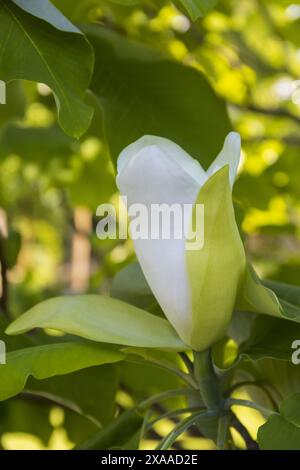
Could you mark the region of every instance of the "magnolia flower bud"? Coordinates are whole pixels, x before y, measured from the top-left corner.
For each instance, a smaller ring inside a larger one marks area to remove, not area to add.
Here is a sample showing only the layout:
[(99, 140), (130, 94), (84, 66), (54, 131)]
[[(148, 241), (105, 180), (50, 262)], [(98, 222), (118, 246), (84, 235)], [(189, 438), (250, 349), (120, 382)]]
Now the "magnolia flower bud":
[(152, 136), (144, 136), (124, 149), (118, 159), (117, 184), (122, 195), (127, 197), (127, 205), (144, 204), (150, 212), (153, 204), (174, 204), (191, 207), (188, 217), (184, 222), (185, 234), (191, 225), (192, 215), (196, 202), (204, 206), (204, 244), (196, 250), (188, 250), (186, 237), (165, 239), (161, 237), (134, 240), (136, 254), (148, 283), (166, 316), (184, 342), (195, 350), (205, 349), (224, 335), (232, 314), (239, 284), (245, 265), (245, 254), (235, 221), (231, 191), (236, 174), (240, 156), (240, 135), (232, 131), (226, 138), (223, 148), (206, 172), (196, 160), (177, 145), (168, 139)]

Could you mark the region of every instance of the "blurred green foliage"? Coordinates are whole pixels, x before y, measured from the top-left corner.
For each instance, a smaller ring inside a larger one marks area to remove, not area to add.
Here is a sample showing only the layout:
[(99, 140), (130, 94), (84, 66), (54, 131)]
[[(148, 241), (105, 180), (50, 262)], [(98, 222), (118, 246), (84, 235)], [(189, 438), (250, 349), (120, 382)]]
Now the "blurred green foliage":
[[(6, 56), (1, 58), (0, 80), (18, 79), (7, 84), (7, 105), (0, 105), (0, 200), (2, 289), (1, 306), (2, 316), (11, 320), (39, 301), (68, 293), (109, 293), (114, 275), (135, 259), (130, 241), (98, 240), (95, 233), (97, 206), (103, 202), (117, 203), (114, 166), (119, 150), (142, 134), (151, 133), (163, 135), (174, 140), (207, 166), (221, 147), (224, 136), (232, 128), (241, 133), (243, 148), (239, 176), (234, 188), (234, 198), (241, 209), (240, 222), (244, 232), (247, 255), (263, 278), (300, 285), (300, 133), (300, 2), (284, 0), (225, 0), (200, 2), (155, 0), (100, 0), (56, 1), (52, 3), (87, 36), (75, 32), (59, 31), (51, 24), (22, 10), (22, 2), (9, 2), (15, 15), (24, 15), (27, 24), (38, 25), (34, 38), (60, 77), (49, 77), (35, 51), (24, 43), (25, 69), (14, 70), (10, 62), (16, 48), (15, 43), (24, 41), (23, 37), (10, 38), (8, 33), (11, 17), (0, 15), (1, 28), (0, 45)], [(126, 409), (149, 394), (177, 387), (179, 379), (155, 367), (126, 362), (121, 366), (98, 366), (39, 382), (31, 378), (23, 395), (0, 404), (2, 447), (67, 448), (86, 439), (102, 425), (110, 421), (117, 410)], [(300, 392), (299, 374), (294, 367), (283, 362), (277, 339), (283, 330), (272, 322), (263, 328), (274, 358), (255, 363), (255, 374), (273, 385), (280, 397), (287, 393), (271, 374), (273, 369), (285, 380), (285, 386), (294, 392)], [(142, 283), (140, 298), (132, 298), (130, 288), (121, 293), (119, 287), (136, 272), (130, 267), (131, 272), (113, 282), (113, 295), (160, 314), (160, 310)], [(212, 440), (190, 436), (178, 442), (182, 447), (213, 448)], [(159, 437), (173, 424), (166, 419), (141, 445), (151, 449)], [(55, 343), (57, 332), (47, 331), (32, 335), (25, 340), (36, 345), (42, 337), (49, 344)], [(254, 359), (259, 346), (251, 343), (251, 335), (243, 354)], [(254, 434), (262, 417), (244, 415)], [(59, 401), (57, 396), (69, 404), (74, 401), (82, 409), (80, 413)], [(294, 325), (287, 327), (286, 339), (294, 338), (296, 333)], [(241, 368), (240, 375), (254, 374), (252, 367)], [(25, 347), (18, 338), (8, 350)], [(89, 90), (93, 59), (91, 44), (95, 52), (95, 67)], [(65, 89), (70, 91), (66, 103), (62, 94)], [(61, 101), (57, 120), (57, 94)], [(43, 393), (51, 394), (52, 400), (43, 399)], [(86, 419), (86, 415), (92, 415), (98, 419)], [(292, 424), (284, 423), (289, 430)]]

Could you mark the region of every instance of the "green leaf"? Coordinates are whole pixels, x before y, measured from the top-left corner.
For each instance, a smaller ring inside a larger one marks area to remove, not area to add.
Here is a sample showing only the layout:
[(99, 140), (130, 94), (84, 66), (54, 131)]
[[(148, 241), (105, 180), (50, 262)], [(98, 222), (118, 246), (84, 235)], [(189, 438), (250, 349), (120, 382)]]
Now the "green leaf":
[(156, 51), (137, 43), (129, 41), (124, 37), (100, 27), (89, 26), (85, 30), (90, 41), (94, 47), (96, 55), (95, 69), (91, 87), (104, 111), (104, 123), (106, 135), (114, 162), (123, 148), (145, 134), (156, 135), (168, 138), (174, 141), (207, 167), (221, 149), (224, 139), (231, 127), (223, 100), (217, 97), (204, 76), (193, 68), (167, 60)]
[(272, 415), (264, 425), (259, 428), (258, 435), (258, 442), (262, 450), (300, 450), (300, 418), (299, 407), (300, 393), (287, 397), (280, 405), (280, 415)]
[[(136, 400), (141, 400), (150, 395), (154, 395), (160, 392), (175, 389), (182, 387), (182, 380), (167, 370), (157, 366), (146, 363), (139, 363), (124, 361), (120, 368), (121, 380), (125, 387)], [(176, 396), (164, 402), (165, 406), (173, 405), (173, 408), (177, 406), (179, 408), (186, 406), (185, 397), (180, 397)], [(135, 379), (139, 376), (139, 380)]]
[(59, 30), (78, 33), (79, 31), (76, 27), (65, 18), (58, 9), (56, 9), (50, 1), (46, 0), (40, 0), (37, 2), (33, 0), (8, 0), (9, 4), (12, 2), (23, 10), (30, 14), (51, 24)]
[(0, 125), (4, 124), (7, 121), (14, 120), (18, 118), (23, 118), (25, 110), (26, 102), (22, 87), (20, 83), (16, 82), (12, 82), (6, 85), (6, 105), (0, 104)]
[(52, 90), (55, 96), (58, 110), (58, 118), (61, 126), (67, 134), (78, 137), (88, 128), (92, 117), (92, 108), (86, 105), (84, 101), (84, 95), (90, 81), (93, 67), (93, 52), (90, 45), (82, 33), (59, 12), (48, 0), (42, 0), (38, 2), (19, 0), (8, 0), (0, 3), (0, 15), (1, 21), (0, 42), (2, 49), (0, 60), (1, 79), (7, 82), (17, 79), (31, 80), (47, 84)]
[[(230, 364), (231, 368), (237, 366), (245, 378), (251, 380), (267, 385), (273, 393), (272, 394), (274, 402), (280, 401), (280, 397), (287, 396), (294, 393), (300, 392), (300, 385), (299, 366), (292, 363), (292, 356), (295, 351), (292, 347), (295, 338), (300, 338), (300, 325), (294, 323), (264, 315), (257, 315), (253, 321), (250, 336), (246, 342), (240, 346), (238, 358), (234, 363)], [(256, 399), (252, 388), (250, 393)]]
[(140, 362), (144, 365), (151, 364), (155, 365), (164, 369), (164, 372), (168, 371), (172, 373), (191, 386), (195, 386), (195, 383), (189, 374), (187, 374), (183, 371), (176, 355), (174, 358), (174, 353), (158, 351), (150, 349), (136, 348), (123, 348), (121, 352), (128, 354), (128, 361), (134, 361)]
[(219, 420), (217, 416), (204, 415), (197, 419), (198, 420), (194, 423), (202, 435), (210, 439), (216, 443), (217, 443), (218, 431), (218, 422)]
[(64, 343), (52, 344), (32, 347), (7, 353), (6, 364), (1, 365), (0, 370), (0, 400), (5, 400), (10, 397), (14, 396), (21, 392), (25, 386), (27, 380), (30, 375), (39, 380), (70, 373), (84, 368), (107, 363), (117, 362), (124, 359), (125, 355), (118, 351), (106, 349), (96, 344), (90, 343), (77, 343), (66, 342)]
[(0, 153), (1, 157), (11, 154), (15, 154), (19, 156), (24, 160), (36, 163), (43, 167), (47, 168), (51, 159), (56, 158), (60, 158), (66, 160), (73, 152), (77, 150), (76, 145), (74, 149), (74, 140), (63, 133), (59, 127), (23, 127), (19, 125), (10, 125), (5, 128), (1, 136), (1, 142)]
[(143, 309), (148, 310), (159, 307), (158, 306), (157, 302), (145, 278), (141, 268), (138, 262), (136, 262), (128, 265), (117, 273), (113, 280), (110, 293), (112, 297), (129, 303)]
[(191, 286), (193, 311), (193, 324), (190, 343), (195, 350), (203, 350), (223, 337), (230, 322), (240, 280), (243, 274), (245, 263), (245, 255), (243, 245), (236, 225), (232, 201), (231, 189), (229, 184), (228, 165), (213, 175), (200, 190), (195, 207), (199, 204), (204, 204), (204, 234), (205, 240), (202, 249), (193, 250), (186, 248), (186, 255), (188, 271)]
[[(275, 402), (279, 404), (282, 398), (289, 395), (300, 392), (300, 385), (299, 366), (294, 364), (290, 361), (286, 360), (281, 360), (273, 358), (261, 358), (258, 360), (254, 360), (250, 362), (243, 362), (241, 365), (244, 373), (246, 370), (246, 376), (252, 380), (265, 384), (273, 391), (272, 395)], [(253, 387), (252, 389), (251, 395), (253, 392)]]
[[(242, 314), (248, 316), (251, 324), (247, 325), (244, 321), (240, 326), (248, 330), (248, 338), (243, 340), (239, 347), (231, 340), (225, 338), (213, 347), (215, 363), (220, 370), (228, 370), (240, 364), (243, 369), (248, 371), (257, 378), (264, 381), (272, 382), (276, 381), (276, 386), (281, 385), (280, 380), (275, 379), (276, 371), (280, 369), (282, 376), (285, 376), (285, 383), (287, 383), (289, 375), (297, 376), (297, 367), (291, 363), (293, 351), (292, 346), (295, 338), (300, 338), (300, 325), (266, 315), (252, 315), (248, 313)], [(283, 363), (289, 363), (287, 368)], [(240, 321), (243, 319), (239, 316)]]
[(298, 427), (300, 427), (300, 410), (299, 405), (300, 397), (300, 393), (298, 393), (288, 397), (281, 403), (280, 408), (280, 412), (284, 418), (290, 422), (291, 423)]
[(24, 397), (17, 397), (13, 399), (0, 402), (0, 413), (1, 417), (0, 426), (0, 434), (9, 433), (27, 433), (38, 437), (43, 443), (46, 446), (53, 431), (53, 427), (49, 421), (49, 414), (53, 404), (49, 403), (49, 405), (41, 401), (25, 400)]
[(188, 349), (182, 342), (175, 331), (167, 320), (155, 316), (133, 306), (112, 298), (98, 295), (78, 295), (52, 298), (33, 307), (12, 323), (6, 330), (6, 334), (20, 334), (37, 327), (55, 329), (95, 341), (141, 347), (149, 347), (176, 350)]
[(211, 10), (215, 7), (218, 2), (218, 0), (179, 0), (180, 2), (185, 8), (188, 12), (192, 20), (195, 21), (199, 18), (204, 16)]
[[(244, 279), (236, 305), (237, 310), (264, 314), (297, 322), (300, 322), (300, 310), (299, 299), (296, 287), (283, 285), (269, 281), (264, 281), (264, 285), (250, 264), (248, 264), (245, 273)], [(274, 291), (283, 296), (285, 298), (278, 297)]]
[(203, 415), (203, 417), (209, 416), (211, 414), (208, 412), (202, 411), (197, 413), (196, 413), (186, 418), (178, 424), (175, 427), (160, 443), (157, 448), (157, 449), (162, 450), (166, 450), (170, 448), (180, 435), (184, 433), (186, 431), (199, 420), (201, 420), (202, 416), (200, 415)]
[(38, 381), (33, 378), (28, 379), (25, 391), (29, 391), (34, 393), (52, 397), (56, 397), (63, 402), (74, 403), (78, 411), (82, 414), (89, 417), (97, 423), (104, 425), (112, 420), (115, 410), (115, 397), (119, 382), (119, 375), (116, 367), (111, 363), (108, 365), (103, 365), (90, 367), (83, 369), (64, 375), (57, 376)]
[(78, 450), (90, 449), (91, 450), (106, 450), (113, 447), (121, 447), (132, 437), (136, 434), (143, 424), (143, 417), (135, 408), (127, 410), (120, 415), (102, 430), (101, 430), (89, 439), (77, 447)]
[(263, 286), (258, 276), (251, 265), (248, 263), (246, 267), (245, 274), (239, 297), (237, 300), (236, 310), (243, 311), (247, 311), (257, 313), (263, 313), (274, 316), (280, 317), (280, 304), (275, 294), (269, 289)]
[(263, 280), (262, 282), (264, 286), (270, 289), (283, 301), (300, 308), (300, 286), (293, 285), (275, 281), (269, 280)]
[(265, 358), (270, 358), (287, 361), (291, 362), (292, 352), (292, 344), (295, 338), (300, 338), (300, 325), (295, 325), (289, 322), (282, 320), (266, 316), (259, 316), (253, 321), (249, 339), (241, 346), (239, 353), (252, 360), (259, 360)]
[(300, 428), (295, 426), (287, 420), (279, 415), (272, 415), (264, 425), (259, 428), (258, 433), (258, 441), (259, 445), (262, 450), (300, 450)]

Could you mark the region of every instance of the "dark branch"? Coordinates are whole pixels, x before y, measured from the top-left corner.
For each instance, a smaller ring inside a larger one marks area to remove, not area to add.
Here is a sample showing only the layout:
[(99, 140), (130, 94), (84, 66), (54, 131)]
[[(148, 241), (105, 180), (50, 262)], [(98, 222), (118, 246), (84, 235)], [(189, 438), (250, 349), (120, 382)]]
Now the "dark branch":
[(234, 108), (238, 109), (242, 111), (246, 111), (260, 114), (272, 117), (280, 117), (287, 118), (292, 120), (298, 124), (300, 124), (300, 117), (294, 114), (283, 108), (267, 108), (261, 107), (251, 104), (240, 105), (235, 103), (229, 103), (230, 106)]
[(236, 415), (232, 412), (231, 424), (234, 429), (241, 435), (245, 442), (248, 451), (249, 450), (259, 450), (259, 447), (257, 443), (252, 438), (246, 427), (240, 422)]
[(178, 354), (179, 355), (184, 363), (189, 373), (193, 375), (193, 364), (191, 360), (189, 358), (186, 353), (182, 352)]

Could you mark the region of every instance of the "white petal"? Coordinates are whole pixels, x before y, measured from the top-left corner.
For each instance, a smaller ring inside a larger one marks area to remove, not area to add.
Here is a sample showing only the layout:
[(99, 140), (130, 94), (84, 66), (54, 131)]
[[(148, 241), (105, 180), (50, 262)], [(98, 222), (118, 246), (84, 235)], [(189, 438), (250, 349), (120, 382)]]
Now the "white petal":
[[(117, 181), (121, 194), (127, 197), (128, 207), (135, 203), (145, 204), (149, 210), (151, 204), (194, 204), (198, 194), (203, 176), (194, 160), (176, 145), (164, 139), (145, 137), (125, 149), (119, 157), (118, 166), (119, 171)], [(164, 312), (183, 340), (187, 341), (191, 332), (192, 320), (190, 291), (187, 273), (185, 255), (185, 239), (151, 239), (150, 237), (146, 240), (134, 240), (136, 254), (148, 283)], [(194, 178), (197, 174), (198, 181)]]
[(117, 164), (118, 166), (118, 174), (122, 171), (132, 157), (138, 154), (140, 150), (150, 146), (155, 146), (159, 148), (167, 155), (174, 160), (194, 179), (201, 185), (203, 185), (207, 179), (206, 173), (198, 161), (194, 159), (178, 145), (168, 139), (162, 137), (146, 135), (126, 147), (119, 155)]
[(229, 165), (229, 176), (231, 187), (233, 186), (237, 172), (240, 157), (241, 143), (241, 139), (239, 134), (235, 132), (230, 132), (227, 136), (224, 142), (223, 148), (207, 170), (207, 175), (210, 176), (226, 165)]

